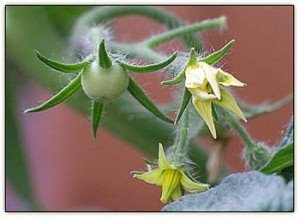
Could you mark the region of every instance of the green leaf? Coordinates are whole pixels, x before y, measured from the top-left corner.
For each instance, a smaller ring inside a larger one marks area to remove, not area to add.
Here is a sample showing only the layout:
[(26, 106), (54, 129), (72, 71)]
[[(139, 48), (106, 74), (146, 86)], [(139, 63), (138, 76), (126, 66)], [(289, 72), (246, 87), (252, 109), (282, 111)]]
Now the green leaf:
[(110, 68), (112, 66), (112, 62), (108, 54), (107, 53), (105, 46), (105, 42), (103, 39), (99, 45), (99, 62), (101, 67), (104, 68)]
[(224, 47), (217, 51), (205, 57), (199, 59), (198, 61), (202, 61), (210, 65), (211, 65), (217, 62), (223, 58), (228, 52), (232, 46), (235, 41), (236, 40), (231, 40), (231, 41), (224, 46)]
[(104, 109), (104, 104), (100, 102), (92, 100), (91, 103), (91, 111), (92, 127), (93, 137), (96, 138), (96, 135), (99, 124), (101, 119), (102, 113)]
[(294, 176), (294, 165), (292, 165), (284, 169), (280, 172), (280, 176), (281, 176), (288, 182), (292, 180), (293, 180)]
[(54, 96), (47, 101), (40, 105), (36, 107), (31, 108), (24, 111), (24, 113), (32, 112), (36, 112), (46, 110), (57, 105), (58, 104), (62, 102), (68, 98), (73, 94), (80, 88), (81, 84), (81, 76), (79, 73), (74, 79), (59, 92)]
[(176, 51), (175, 53), (174, 53), (167, 59), (159, 63), (142, 66), (134, 65), (132, 65), (118, 61), (120, 64), (121, 65), (128, 70), (137, 73), (147, 73), (157, 71), (167, 66), (172, 63), (175, 59), (177, 55)]
[(293, 159), (294, 154), (293, 150), (293, 143), (290, 144), (284, 147), (282, 147), (274, 153), (272, 157), (266, 164), (266, 165), (261, 168), (260, 171), (267, 174), (275, 173), (279, 173), (284, 169), (294, 164)]
[(268, 175), (255, 171), (251, 171), (249, 172), (232, 174), (224, 178), (220, 184), (204, 192), (185, 195), (179, 199), (165, 206), (162, 211), (226, 211), (232, 212), (237, 211), (293, 211), (294, 207), (293, 181), (286, 184), (284, 180), (281, 176), (273, 175)]
[(174, 124), (176, 125), (179, 121), (187, 106), (191, 98), (191, 94), (186, 87), (185, 89), (184, 87), (184, 91), (182, 99), (181, 105), (177, 113), (177, 114)]
[(160, 111), (155, 105), (147, 96), (144, 92), (141, 87), (139, 87), (137, 83), (131, 78), (130, 77), (129, 83), (128, 90), (132, 96), (136, 98), (144, 107), (156, 116), (161, 119), (167, 122), (172, 123), (173, 123), (173, 120), (169, 118)]
[(72, 73), (80, 71), (86, 66), (90, 63), (87, 61), (77, 63), (73, 64), (66, 64), (55, 61), (48, 58), (40, 54), (38, 51), (34, 50), (34, 52), (38, 59), (51, 68), (61, 72), (68, 73)]

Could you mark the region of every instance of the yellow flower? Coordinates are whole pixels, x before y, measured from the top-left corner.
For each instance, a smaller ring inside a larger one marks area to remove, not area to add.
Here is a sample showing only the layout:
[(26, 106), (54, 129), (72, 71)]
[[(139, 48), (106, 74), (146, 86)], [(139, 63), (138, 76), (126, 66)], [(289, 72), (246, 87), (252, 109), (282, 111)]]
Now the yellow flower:
[(215, 68), (211, 66), (204, 62), (194, 61), (188, 65), (185, 71), (186, 80), (185, 83), (185, 87), (189, 90), (192, 95), (192, 101), (195, 108), (199, 114), (203, 119), (207, 125), (213, 137), (216, 138), (216, 131), (213, 120), (212, 109), (212, 103), (215, 103), (233, 112), (243, 120), (246, 122), (246, 119), (243, 113), (240, 109), (233, 96), (229, 92), (225, 90), (222, 86), (233, 86), (242, 87), (246, 85), (238, 80), (230, 74), (226, 72), (219, 68)]
[(150, 184), (153, 184), (158, 186), (162, 186), (162, 192), (160, 200), (165, 203), (169, 200), (175, 200), (181, 197), (184, 191), (192, 193), (206, 191), (210, 186), (207, 184), (198, 183), (193, 181), (185, 174), (184, 170), (171, 164), (167, 159), (162, 145), (159, 143), (159, 151), (158, 168), (147, 172), (135, 172), (133, 177), (144, 181)]

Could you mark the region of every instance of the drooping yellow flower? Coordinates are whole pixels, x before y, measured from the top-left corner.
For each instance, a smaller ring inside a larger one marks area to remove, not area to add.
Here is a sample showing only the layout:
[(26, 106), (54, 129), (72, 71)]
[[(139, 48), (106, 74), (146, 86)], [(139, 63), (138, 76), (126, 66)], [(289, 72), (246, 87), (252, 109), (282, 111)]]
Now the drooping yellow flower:
[(134, 172), (133, 177), (144, 181), (150, 184), (153, 184), (158, 186), (162, 186), (162, 192), (160, 200), (165, 203), (169, 200), (175, 200), (181, 197), (184, 191), (192, 193), (206, 191), (209, 187), (209, 185), (195, 182), (190, 179), (185, 173), (183, 169), (175, 166), (167, 160), (162, 144), (159, 144), (159, 153), (158, 166), (156, 169), (146, 172)]
[(200, 62), (194, 61), (188, 65), (185, 71), (186, 80), (185, 83), (185, 87), (189, 90), (192, 95), (192, 101), (195, 108), (199, 114), (203, 119), (207, 125), (213, 137), (216, 138), (216, 131), (215, 126), (213, 121), (212, 108), (212, 103), (215, 103), (233, 112), (243, 120), (246, 122), (246, 118), (232, 95), (221, 86), (233, 86), (242, 87), (246, 85), (246, 84), (239, 81), (235, 77), (219, 68), (215, 68), (208, 64), (204, 62)]

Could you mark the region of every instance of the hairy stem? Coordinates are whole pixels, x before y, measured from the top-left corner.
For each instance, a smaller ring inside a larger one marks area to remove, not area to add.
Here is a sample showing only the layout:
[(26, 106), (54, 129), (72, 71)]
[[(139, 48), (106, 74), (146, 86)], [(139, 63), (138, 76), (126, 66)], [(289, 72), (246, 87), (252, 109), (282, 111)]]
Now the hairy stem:
[[(112, 19), (123, 16), (134, 15), (139, 15), (144, 16), (156, 21), (170, 29), (176, 28), (184, 25), (184, 22), (180, 21), (177, 17), (159, 8), (151, 6), (101, 6), (103, 7), (98, 7), (90, 11), (82, 16), (78, 21), (73, 31), (73, 36), (77, 37), (76, 36), (91, 26), (96, 24), (106, 22)], [(185, 42), (188, 47), (194, 47), (201, 51), (202, 49), (202, 45), (201, 41), (198, 36), (192, 34), (183, 37)]]
[(157, 47), (159, 45), (165, 42), (169, 41), (178, 37), (181, 37), (187, 34), (189, 34), (197, 32), (204, 30), (220, 27), (224, 27), (226, 24), (226, 18), (223, 16), (218, 18), (205, 20), (194, 24), (181, 27), (172, 30), (158, 35), (156, 35), (149, 39), (144, 42), (144, 44), (151, 48)]
[(188, 142), (188, 137), (189, 119), (189, 110), (187, 109), (184, 113), (180, 124), (179, 131), (177, 134), (175, 141), (174, 158), (174, 162), (179, 164), (182, 163), (182, 158), (184, 157), (185, 151), (186, 150), (185, 147), (187, 146)]
[(252, 139), (248, 133), (245, 129), (233, 115), (229, 112), (225, 110), (222, 110), (223, 113), (230, 126), (232, 127), (239, 136), (246, 146), (248, 148), (255, 148), (256, 146), (255, 142)]

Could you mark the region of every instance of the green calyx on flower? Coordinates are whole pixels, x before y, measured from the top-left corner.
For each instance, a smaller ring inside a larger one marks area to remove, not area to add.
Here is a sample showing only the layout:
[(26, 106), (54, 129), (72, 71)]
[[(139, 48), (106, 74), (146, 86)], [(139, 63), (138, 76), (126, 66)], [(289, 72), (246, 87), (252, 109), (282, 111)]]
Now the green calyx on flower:
[(169, 161), (166, 157), (162, 144), (159, 144), (158, 165), (156, 169), (146, 172), (134, 172), (132, 177), (145, 181), (146, 183), (153, 184), (158, 186), (162, 186), (162, 192), (160, 200), (164, 203), (170, 200), (176, 200), (182, 196), (184, 192), (194, 193), (195, 192), (202, 192), (208, 190), (209, 186), (208, 184), (204, 184), (195, 182), (188, 177), (185, 172), (182, 168), (178, 167), (171, 163)]
[(175, 121), (176, 124), (182, 115), (191, 98), (194, 106), (197, 111), (207, 125), (213, 137), (216, 138), (216, 131), (213, 119), (213, 115), (212, 104), (216, 104), (224, 108), (233, 112), (243, 120), (246, 122), (246, 118), (232, 95), (224, 87), (234, 86), (239, 87), (244, 87), (246, 84), (239, 81), (235, 77), (219, 68), (214, 67), (211, 65), (220, 60), (230, 49), (234, 41), (232, 40), (220, 50), (214, 53), (200, 59), (198, 58), (194, 49), (191, 49), (189, 60), (181, 73), (174, 79), (162, 82), (163, 84), (170, 85), (177, 84), (185, 79), (185, 87), (181, 106), (177, 114)]
[(81, 62), (73, 64), (67, 64), (58, 62), (47, 58), (36, 51), (35, 52), (37, 58), (50, 68), (65, 73), (77, 73), (76, 77), (60, 91), (54, 96), (47, 101), (36, 107), (25, 110), (25, 113), (30, 112), (36, 112), (46, 110), (61, 103), (67, 99), (82, 87), (83, 91), (91, 100), (91, 112), (93, 136), (96, 137), (96, 132), (104, 110), (105, 104), (119, 98), (126, 90), (149, 111), (159, 118), (170, 123), (174, 122), (167, 116), (163, 114), (146, 94), (142, 88), (131, 78), (128, 75), (128, 71), (139, 73), (148, 73), (162, 69), (172, 63), (176, 57), (176, 53), (165, 60), (159, 63), (142, 66), (132, 65), (111, 59), (105, 48), (105, 42), (103, 39), (98, 46), (98, 54), (95, 56), (90, 56)]

